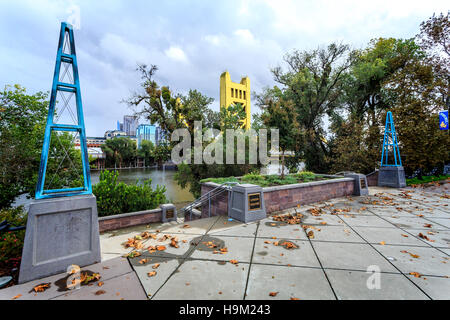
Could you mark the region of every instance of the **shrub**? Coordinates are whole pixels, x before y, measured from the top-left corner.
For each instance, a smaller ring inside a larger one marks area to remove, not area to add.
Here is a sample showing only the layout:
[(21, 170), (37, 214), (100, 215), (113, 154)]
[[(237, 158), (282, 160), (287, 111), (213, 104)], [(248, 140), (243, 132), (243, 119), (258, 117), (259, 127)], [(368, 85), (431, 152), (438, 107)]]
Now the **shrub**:
[(316, 176), (315, 175), (313, 172), (305, 171), (301, 171), (294, 175), (297, 177), (297, 178), (305, 182), (314, 181)]
[(218, 184), (222, 184), (226, 182), (239, 182), (239, 180), (237, 178), (233, 177), (223, 177), (221, 178), (208, 178), (200, 180), (200, 183), (211, 182), (217, 183)]
[(105, 216), (130, 212), (153, 209), (163, 203), (167, 202), (165, 195), (166, 187), (158, 185), (155, 190), (152, 189), (151, 184), (151, 179), (144, 181), (142, 185), (128, 185), (122, 182), (118, 182), (119, 173), (117, 172), (105, 170), (100, 175), (100, 182), (93, 186), (93, 192), (97, 199), (98, 216)]
[[(12, 231), (0, 234), (0, 262), (5, 262), (10, 259), (15, 258), (19, 258), (21, 257), (25, 234), (25, 230), (20, 230), (18, 231)], [(21, 205), (21, 207), (4, 209), (0, 210), (0, 222), (7, 220), (11, 226), (25, 226), (26, 224), (27, 216)]]

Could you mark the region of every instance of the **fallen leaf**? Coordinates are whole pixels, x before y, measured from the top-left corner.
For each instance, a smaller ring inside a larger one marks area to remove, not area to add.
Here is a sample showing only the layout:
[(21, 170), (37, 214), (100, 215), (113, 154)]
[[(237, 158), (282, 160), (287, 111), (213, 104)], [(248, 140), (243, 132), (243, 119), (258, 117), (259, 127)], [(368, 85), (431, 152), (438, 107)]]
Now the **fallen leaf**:
[(152, 277), (156, 275), (158, 273), (155, 271), (150, 271), (152, 272), (148, 272), (147, 275), (150, 277)]
[(100, 281), (99, 283), (98, 281), (98, 285), (99, 287), (103, 286), (104, 282)]
[(184, 227), (182, 228), (190, 228), (190, 225), (186, 224), (182, 226)]
[(290, 300), (300, 300), (300, 299), (295, 297), (291, 297)]
[(50, 288), (51, 283), (44, 283), (37, 285), (32, 289), (36, 292), (43, 292), (47, 289)]
[(146, 264), (149, 260), (146, 258), (142, 259), (139, 261), (139, 264)]
[(424, 224), (424, 227), (431, 228), (432, 226), (432, 224)]
[(409, 236), (405, 234), (401, 234), (402, 235), (400, 236), (407, 237)]
[(166, 249), (166, 247), (161, 245), (157, 246), (156, 245), (156, 250), (161, 251), (167, 250)]
[(104, 290), (99, 290), (95, 292), (95, 295), (100, 295), (106, 293)]
[(385, 243), (386, 242), (382, 241), (378, 244), (385, 245)]
[(157, 269), (160, 265), (160, 263), (157, 263), (153, 265), (152, 268), (153, 269)]
[(238, 263), (238, 261), (233, 259), (229, 261), (230, 263), (235, 264), (237, 265)]
[(278, 293), (279, 292), (271, 292), (270, 291), (269, 296), (275, 297)]
[(431, 242), (435, 242), (435, 241), (430, 239), (425, 235), (424, 235), (421, 233), (419, 233), (418, 237), (419, 235), (419, 237)]
[(420, 278), (422, 275), (420, 273), (416, 272), (411, 272), (408, 274), (413, 275), (415, 276), (413, 277)]
[(314, 233), (311, 229), (307, 234), (308, 238), (310, 239), (314, 239)]
[(19, 294), (15, 296), (11, 299), (14, 300), (20, 298), (22, 295), (23, 294)]

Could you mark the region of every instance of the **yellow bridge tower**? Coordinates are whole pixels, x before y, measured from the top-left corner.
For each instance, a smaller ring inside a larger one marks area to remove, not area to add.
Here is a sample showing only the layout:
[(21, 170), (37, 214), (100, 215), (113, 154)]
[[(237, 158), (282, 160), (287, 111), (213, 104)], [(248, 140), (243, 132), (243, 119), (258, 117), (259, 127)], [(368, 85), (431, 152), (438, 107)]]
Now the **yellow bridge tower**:
[(220, 108), (227, 107), (232, 104), (241, 103), (246, 113), (246, 117), (243, 122), (243, 126), (245, 130), (250, 129), (251, 121), (250, 91), (250, 81), (249, 77), (245, 77), (241, 79), (240, 83), (236, 83), (231, 81), (230, 74), (227, 72), (223, 72), (220, 77)]

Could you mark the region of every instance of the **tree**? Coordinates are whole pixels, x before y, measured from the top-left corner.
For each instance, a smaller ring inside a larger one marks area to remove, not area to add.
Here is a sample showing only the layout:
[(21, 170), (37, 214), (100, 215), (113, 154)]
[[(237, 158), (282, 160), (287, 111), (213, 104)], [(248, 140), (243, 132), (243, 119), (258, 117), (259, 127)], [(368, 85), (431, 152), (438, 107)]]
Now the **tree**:
[(171, 146), (167, 143), (162, 143), (158, 145), (154, 148), (153, 155), (154, 160), (158, 163), (158, 166), (162, 166), (162, 164), (170, 159), (171, 151)]
[(202, 121), (203, 126), (212, 126), (217, 120), (217, 115), (207, 107), (215, 100), (206, 96), (195, 90), (189, 90), (188, 95), (174, 94), (171, 92), (168, 86), (162, 86), (161, 88), (153, 78), (158, 68), (154, 65), (148, 66), (144, 64), (139, 64), (137, 70), (141, 75), (142, 83), (140, 84), (143, 90), (133, 93), (131, 97), (123, 101), (135, 110), (136, 115), (146, 117), (152, 124), (158, 123), (162, 129), (170, 136), (173, 131), (178, 128), (187, 128), (192, 133), (194, 129), (194, 121)]
[(121, 168), (123, 164), (130, 165), (130, 162), (135, 159), (137, 150), (135, 141), (125, 137), (117, 137), (107, 140), (101, 147), (103, 152), (105, 152), (107, 157), (106, 158), (107, 164), (112, 166)]
[(421, 23), (420, 28), (420, 32), (416, 37), (423, 50), (428, 53), (428, 62), (432, 65), (436, 78), (440, 81), (436, 81), (436, 90), (438, 90), (446, 104), (447, 109), (450, 108), (450, 38), (450, 12), (448, 12), (445, 16), (442, 12), (439, 16), (434, 15), (427, 20)]
[(281, 89), (276, 88), (267, 90), (257, 97), (259, 105), (263, 107), (267, 96), (275, 96), (282, 94), (287, 100), (291, 100), (294, 105), (298, 124), (304, 132), (305, 142), (296, 158), (304, 157), (307, 169), (317, 172), (327, 172), (329, 167), (325, 160), (329, 152), (325, 136), (322, 120), (325, 115), (330, 115), (339, 104), (342, 96), (344, 77), (352, 62), (351, 57), (347, 54), (350, 48), (346, 45), (332, 43), (326, 48), (321, 48), (310, 51), (295, 51), (285, 56), (284, 60), (287, 65), (286, 72), (280, 67), (272, 69), (275, 81), (282, 85)]
[(48, 102), (46, 93), (39, 92), (32, 95), (27, 94), (26, 89), (17, 84), (13, 86), (6, 86), (4, 90), (0, 93), (0, 208), (8, 207), (19, 194), (26, 193), (34, 195), (39, 167), (42, 146), (47, 113)]
[(279, 129), (279, 144), (282, 154), (281, 169), (281, 179), (284, 179), (285, 163), (285, 152), (288, 150), (295, 150), (300, 134), (299, 124), (298, 124), (294, 106), (291, 101), (282, 98), (275, 101), (270, 99), (267, 103), (267, 107), (263, 111), (261, 118), (266, 127), (271, 128)]
[(154, 156), (155, 148), (154, 144), (150, 141), (146, 140), (143, 140), (140, 147), (137, 152), (138, 152), (138, 156), (144, 159), (144, 166), (150, 164), (154, 162)]
[[(352, 52), (353, 63), (344, 79), (344, 94), (342, 98), (340, 107), (331, 116), (332, 123), (331, 128), (333, 135), (329, 142), (330, 152), (327, 159), (331, 164), (332, 171), (339, 171), (352, 170), (364, 173), (369, 173), (377, 167), (381, 156), (383, 118), (387, 110), (392, 109), (394, 103), (391, 98), (388, 102), (385, 92), (386, 87), (385, 83), (396, 73), (405, 68), (411, 61), (422, 59), (424, 55), (412, 39), (379, 38), (371, 40), (367, 48)], [(342, 113), (347, 114), (347, 118), (343, 117)]]

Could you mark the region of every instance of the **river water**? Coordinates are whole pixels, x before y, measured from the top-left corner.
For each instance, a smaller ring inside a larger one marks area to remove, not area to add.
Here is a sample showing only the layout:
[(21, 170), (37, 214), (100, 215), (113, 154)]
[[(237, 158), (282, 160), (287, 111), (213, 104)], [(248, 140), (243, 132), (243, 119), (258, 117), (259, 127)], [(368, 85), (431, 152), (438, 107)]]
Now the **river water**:
[[(172, 170), (162, 170), (150, 168), (144, 169), (126, 169), (118, 170), (119, 174), (118, 180), (127, 184), (142, 183), (144, 180), (153, 179), (151, 184), (155, 189), (156, 185), (161, 185), (166, 187), (166, 196), (170, 203), (174, 203), (185, 202), (194, 200), (193, 195), (189, 192), (188, 188), (182, 189), (177, 183), (174, 178), (176, 171)], [(91, 171), (91, 182), (93, 185), (99, 182), (100, 171)]]

